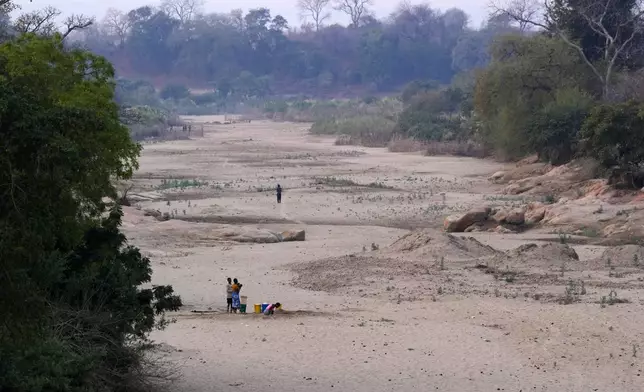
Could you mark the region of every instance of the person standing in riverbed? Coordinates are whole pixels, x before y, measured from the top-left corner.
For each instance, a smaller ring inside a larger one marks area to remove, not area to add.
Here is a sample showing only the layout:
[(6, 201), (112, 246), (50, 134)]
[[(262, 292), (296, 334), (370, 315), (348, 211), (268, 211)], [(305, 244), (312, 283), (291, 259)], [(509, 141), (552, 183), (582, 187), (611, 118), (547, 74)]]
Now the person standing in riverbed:
[(281, 184), (278, 184), (276, 190), (277, 202), (278, 204), (281, 203), (282, 189), (280, 185)]
[(226, 292), (227, 298), (227, 313), (231, 313), (232, 311), (232, 295), (233, 291), (232, 286), (232, 280), (231, 278), (227, 278)]
[(240, 292), (242, 285), (236, 278), (233, 279), (232, 290), (232, 312), (236, 314), (239, 309), (241, 304), (240, 303)]

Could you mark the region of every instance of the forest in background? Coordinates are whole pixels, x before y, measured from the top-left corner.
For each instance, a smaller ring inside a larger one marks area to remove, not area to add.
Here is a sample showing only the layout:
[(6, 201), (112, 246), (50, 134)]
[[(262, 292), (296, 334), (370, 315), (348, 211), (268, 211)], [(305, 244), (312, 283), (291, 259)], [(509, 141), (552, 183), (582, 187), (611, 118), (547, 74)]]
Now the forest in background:
[(500, 34), (518, 30), (506, 16), (494, 17), (481, 29), (468, 28), (468, 15), (460, 9), (441, 11), (424, 4), (401, 3), (396, 12), (386, 18), (378, 19), (372, 16), (366, 3), (365, 9), (350, 16), (357, 21), (347, 26), (336, 24), (324, 14), (334, 4), (326, 0), (303, 0), (300, 5), (320, 3), (319, 23), (295, 28), (296, 21), (289, 21), (266, 8), (258, 7), (245, 13), (239, 10), (228, 13), (202, 14), (192, 0), (168, 0), (159, 7), (147, 6), (128, 11), (111, 10), (106, 16), (76, 37), (88, 48), (113, 62), (119, 75), (128, 79), (144, 79), (161, 88), (169, 84), (177, 84), (226, 96), (251, 97), (273, 95), (297, 95), (324, 96), (334, 98), (395, 91), (414, 79), (429, 79), (448, 84), (455, 74), (484, 66), (489, 58), (486, 49), (493, 38)]

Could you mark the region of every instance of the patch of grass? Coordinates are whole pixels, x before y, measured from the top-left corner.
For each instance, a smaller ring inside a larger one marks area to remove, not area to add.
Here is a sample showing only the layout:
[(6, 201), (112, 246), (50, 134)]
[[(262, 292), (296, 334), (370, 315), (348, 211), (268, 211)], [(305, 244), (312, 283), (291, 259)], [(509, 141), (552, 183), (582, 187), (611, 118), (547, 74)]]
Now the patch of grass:
[(569, 279), (567, 284), (565, 290), (564, 296), (560, 298), (559, 302), (562, 304), (567, 305), (580, 301), (580, 296), (586, 294), (586, 289), (583, 280), (578, 283), (570, 279)]
[(557, 234), (558, 234), (558, 238), (560, 243), (565, 245), (568, 244), (571, 237), (570, 235), (562, 231), (558, 231)]
[(177, 180), (179, 179), (173, 179), (167, 180), (163, 179), (161, 183), (157, 188), (158, 190), (175, 189), (183, 189), (193, 187), (208, 186), (209, 184), (208, 182), (196, 180), (196, 179), (191, 180), (185, 179)]
[(596, 228), (588, 227), (584, 227), (582, 230), (582, 235), (586, 237), (595, 238), (599, 237), (600, 236), (600, 232)]
[(315, 183), (318, 185), (326, 185), (334, 187), (348, 187), (352, 186), (357, 187), (362, 187), (382, 189), (395, 189), (391, 186), (389, 186), (381, 182), (373, 182), (366, 184), (361, 184), (350, 179), (338, 177), (326, 176), (328, 177), (319, 177), (315, 178)]
[(391, 119), (375, 115), (370, 115), (346, 118), (335, 118), (316, 121), (311, 127), (310, 132), (319, 135), (343, 135), (335, 141), (339, 145), (362, 145), (368, 147), (386, 147), (393, 136), (396, 123)]
[(550, 194), (544, 196), (543, 203), (546, 204), (553, 204), (557, 201), (554, 195)]
[(524, 196), (506, 195), (486, 195), (483, 200), (495, 202), (515, 203), (516, 205), (520, 205), (529, 203), (536, 200), (533, 198)]
[(359, 186), (361, 185), (350, 179), (336, 177), (330, 176), (320, 177), (315, 178), (315, 183), (319, 185), (338, 186), (342, 187), (345, 186)]
[(617, 304), (631, 303), (628, 299), (620, 298), (618, 296), (616, 292), (617, 291), (611, 290), (608, 296), (602, 296), (599, 303), (603, 309), (607, 306), (611, 306)]
[(365, 185), (363, 185), (370, 188), (389, 189), (393, 189), (393, 187), (391, 186), (389, 186), (381, 182), (372, 182)]

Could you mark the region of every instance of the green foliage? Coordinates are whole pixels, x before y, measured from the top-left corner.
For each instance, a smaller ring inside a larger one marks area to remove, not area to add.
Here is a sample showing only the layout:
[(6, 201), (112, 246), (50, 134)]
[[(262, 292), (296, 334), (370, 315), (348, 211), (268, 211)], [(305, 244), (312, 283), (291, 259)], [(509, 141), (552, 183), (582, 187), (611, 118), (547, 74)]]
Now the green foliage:
[(184, 179), (184, 180), (173, 179), (167, 180), (163, 179), (161, 184), (156, 188), (160, 190), (171, 189), (176, 189), (174, 188), (184, 189), (190, 187), (196, 187), (207, 186), (210, 184), (205, 181), (200, 181), (195, 179), (191, 180)]
[(160, 100), (153, 85), (144, 81), (135, 81), (124, 79), (118, 79), (116, 83), (115, 95), (115, 99), (119, 104), (129, 106), (143, 105), (156, 106), (160, 106)]
[(401, 98), (404, 103), (408, 103), (416, 96), (422, 93), (433, 90), (438, 89), (439, 85), (436, 81), (427, 81), (417, 80), (409, 83), (405, 86), (401, 94)]
[(641, 103), (633, 101), (613, 104), (608, 103), (599, 105), (592, 109), (582, 128), (581, 135), (581, 152), (585, 155), (596, 159), (606, 168), (617, 166), (624, 169), (636, 169), (644, 160), (644, 108)]
[(171, 84), (164, 87), (160, 92), (160, 97), (163, 99), (178, 100), (186, 98), (190, 96), (190, 91), (186, 86), (182, 85), (175, 84)]
[(531, 144), (531, 133), (537, 132), (532, 125), (535, 121), (535, 115), (543, 110), (553, 111), (553, 108), (543, 109), (545, 105), (555, 100), (559, 90), (576, 89), (583, 91), (589, 91), (591, 77), (587, 68), (582, 64), (578, 54), (565, 43), (545, 36), (528, 37), (508, 36), (495, 42), (492, 46), (490, 66), (479, 73), (474, 94), (474, 109), (482, 122), (481, 136), (485, 142), (503, 156), (510, 158), (517, 158), (536, 151), (535, 146)]
[[(606, 29), (611, 38), (615, 38), (615, 46), (626, 45), (635, 46), (636, 42), (627, 43), (637, 26), (638, 20), (632, 16), (638, 0), (614, 0), (609, 2), (590, 0), (556, 0), (553, 5), (549, 20), (550, 24), (562, 28), (573, 42), (578, 42), (582, 48), (586, 57), (592, 62), (597, 62), (604, 59), (606, 47), (609, 43), (601, 30)], [(635, 65), (639, 56), (619, 56), (618, 65)], [(587, 21), (592, 20), (600, 23), (595, 25)]]
[(395, 125), (394, 121), (378, 116), (360, 116), (341, 119), (333, 119), (314, 123), (311, 129), (312, 134), (325, 134), (346, 135), (350, 137), (352, 141), (351, 144), (360, 144), (372, 147), (385, 147), (392, 137)]
[(528, 129), (529, 143), (530, 148), (537, 152), (541, 159), (556, 165), (568, 162), (577, 153), (578, 134), (593, 102), (589, 95), (574, 89), (560, 90), (556, 92), (555, 100), (547, 103), (538, 111), (534, 115)]
[(135, 248), (127, 246), (125, 238), (119, 229), (122, 213), (118, 206), (107, 207), (105, 200), (117, 198), (112, 181), (130, 177), (136, 168), (140, 146), (131, 141), (126, 127), (120, 123), (118, 107), (114, 101), (113, 69), (105, 59), (80, 49), (65, 49), (60, 36), (45, 38), (26, 35), (0, 46), (0, 185), (0, 312), (4, 321), (0, 325), (0, 386), (9, 391), (48, 391), (127, 390), (133, 374), (142, 373), (142, 355), (148, 344), (146, 337), (155, 325), (155, 317), (182, 305), (169, 286), (143, 287), (151, 278), (150, 261)]
[[(191, 85), (213, 84), (222, 98), (238, 95), (260, 96), (266, 86), (261, 78), (270, 78), (270, 91), (289, 95), (303, 93), (314, 95), (345, 91), (346, 86), (363, 85), (364, 89), (353, 90), (360, 95), (377, 91), (391, 91), (413, 80), (434, 80), (447, 83), (456, 71), (464, 71), (487, 64), (486, 47), (497, 33), (510, 30), (491, 25), (480, 31), (467, 28), (467, 15), (458, 8), (443, 12), (425, 5), (416, 5), (412, 7), (402, 7), (386, 19), (376, 20), (353, 27), (332, 23), (315, 31), (287, 29), (288, 23), (281, 15), (274, 15), (266, 8), (249, 9), (246, 13), (205, 13), (183, 22), (149, 6), (137, 8), (123, 15), (131, 27), (116, 40), (110, 26), (99, 23), (100, 28), (84, 37), (86, 45), (98, 53), (105, 53), (117, 64), (124, 64), (119, 73), (165, 78), (172, 80), (189, 78)], [(247, 82), (254, 78), (264, 86), (256, 86)], [(458, 44), (465, 35), (470, 44)]]
[(435, 141), (463, 139), (471, 135), (466, 135), (461, 114), (461, 106), (466, 100), (466, 96), (462, 90), (450, 87), (445, 89), (425, 91), (415, 94), (398, 118), (396, 129), (398, 133), (417, 139)]

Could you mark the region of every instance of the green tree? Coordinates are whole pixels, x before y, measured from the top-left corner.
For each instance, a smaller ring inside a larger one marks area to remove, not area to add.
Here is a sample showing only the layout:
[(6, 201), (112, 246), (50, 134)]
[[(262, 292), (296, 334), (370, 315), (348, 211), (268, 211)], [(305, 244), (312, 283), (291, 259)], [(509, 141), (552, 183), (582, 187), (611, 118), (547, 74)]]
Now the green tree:
[(141, 358), (147, 343), (145, 338), (155, 325), (155, 316), (182, 304), (169, 287), (141, 288), (141, 284), (150, 282), (150, 262), (135, 248), (125, 246), (125, 237), (119, 231), (121, 212), (118, 206), (109, 206), (106, 199), (117, 200), (113, 181), (130, 177), (136, 168), (140, 146), (132, 142), (127, 129), (119, 123), (118, 108), (114, 100), (113, 68), (105, 59), (80, 49), (65, 49), (60, 34), (50, 38), (25, 35), (0, 46), (0, 178), (0, 311), (3, 321), (0, 325), (0, 387), (4, 390), (26, 391), (39, 390), (85, 391), (90, 390), (127, 390), (132, 375), (142, 370)]
[(444, 140), (461, 139), (465, 137), (461, 132), (461, 104), (466, 100), (463, 92), (459, 89), (448, 88), (440, 90), (428, 90), (415, 94), (410, 100), (408, 104), (399, 116), (396, 128), (397, 132), (413, 138), (428, 140)]
[[(607, 35), (613, 37), (616, 45), (620, 46), (626, 43), (635, 32), (637, 28), (638, 19), (634, 14), (638, 1), (634, 0), (555, 0), (548, 12), (549, 17), (548, 24), (551, 31), (563, 30), (569, 36), (572, 41), (579, 43), (587, 59), (593, 63), (603, 59), (607, 48)], [(635, 57), (625, 56), (617, 59), (618, 65), (634, 64)]]
[(588, 92), (592, 87), (590, 71), (580, 60), (578, 55), (565, 42), (543, 36), (532, 37), (508, 36), (496, 41), (491, 48), (491, 62), (489, 67), (479, 73), (474, 94), (474, 105), (476, 113), (482, 121), (481, 135), (484, 141), (505, 157), (516, 158), (536, 151), (534, 146), (530, 144), (529, 130), (535, 113), (539, 112), (546, 104), (555, 100), (558, 89), (577, 88)]
[(543, 29), (550, 35), (560, 39), (577, 52), (583, 62), (593, 74), (601, 86), (601, 96), (605, 99), (609, 97), (615, 74), (625, 66), (632, 66), (642, 62), (642, 57), (639, 51), (644, 32), (644, 10), (641, 2), (633, 0), (554, 0), (544, 2), (544, 23), (523, 14), (523, 8), (511, 2), (509, 6), (496, 11), (503, 13), (521, 23), (527, 23)]
[(554, 100), (545, 104), (541, 109), (536, 112), (532, 118), (528, 128), (529, 144), (537, 153), (541, 159), (556, 165), (566, 163), (577, 153), (578, 135), (593, 103), (593, 99), (588, 94), (573, 88), (566, 90), (558, 90)]
[(583, 125), (581, 132), (581, 152), (585, 155), (597, 159), (604, 168), (616, 167), (635, 172), (644, 160), (644, 108), (641, 103), (632, 101), (622, 103), (612, 104), (608, 103), (596, 106), (590, 113)]

